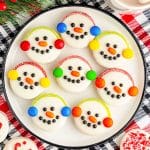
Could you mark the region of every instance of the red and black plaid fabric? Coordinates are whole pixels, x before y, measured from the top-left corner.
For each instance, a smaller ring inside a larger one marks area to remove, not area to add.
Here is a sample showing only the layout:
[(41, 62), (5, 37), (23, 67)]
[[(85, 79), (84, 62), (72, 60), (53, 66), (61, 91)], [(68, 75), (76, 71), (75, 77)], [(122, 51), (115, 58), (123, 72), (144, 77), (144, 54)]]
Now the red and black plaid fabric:
[[(90, 148), (88, 149), (95, 150), (118, 150), (119, 148), (119, 144), (122, 137), (126, 132), (132, 129), (142, 129), (148, 132), (150, 132), (150, 51), (150, 9), (144, 11), (137, 14), (119, 14), (118, 11), (114, 10), (109, 1), (110, 0), (67, 0), (56, 0), (53, 6), (56, 5), (71, 4), (92, 5), (92, 6), (97, 8), (101, 8), (117, 15), (130, 29), (136, 36), (139, 42), (142, 49), (142, 51), (145, 57), (145, 60), (147, 68), (146, 70), (147, 72), (147, 83), (144, 95), (143, 101), (137, 113), (134, 118), (131, 122), (129, 126), (119, 135), (115, 138), (111, 139), (105, 143)], [(4, 57), (7, 52), (7, 50), (11, 41), (19, 30), (21, 26), (28, 18), (22, 18), (20, 22), (8, 22), (7, 24), (1, 25), (0, 26), (0, 87), (2, 95), (0, 98), (0, 110), (6, 113), (7, 116), (9, 120), (10, 126), (10, 131), (5, 141), (1, 143), (0, 144), (0, 150), (1, 150), (8, 140), (12, 139), (14, 137), (19, 136), (23, 136), (28, 137), (34, 141), (37, 145), (39, 149), (40, 150), (48, 150), (61, 149), (45, 143), (36, 138), (23, 128), (13, 115), (8, 106), (4, 96), (3, 95), (2, 77), (3, 67), (2, 62), (3, 64)]]

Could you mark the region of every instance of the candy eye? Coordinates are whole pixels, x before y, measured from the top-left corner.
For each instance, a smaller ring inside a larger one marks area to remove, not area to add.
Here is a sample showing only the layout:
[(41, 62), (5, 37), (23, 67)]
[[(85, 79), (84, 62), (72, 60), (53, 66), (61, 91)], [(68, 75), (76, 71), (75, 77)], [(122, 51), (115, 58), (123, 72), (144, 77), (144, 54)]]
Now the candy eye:
[(32, 72), (31, 77), (35, 77), (35, 74), (33, 73)]
[(79, 65), (78, 70), (82, 70), (82, 67), (80, 66)]
[(36, 36), (35, 41), (39, 41), (39, 37), (37, 37)]
[(81, 22), (80, 27), (84, 27), (84, 24), (82, 23)]
[(99, 117), (99, 114), (97, 113), (96, 112), (95, 117)]
[(113, 48), (117, 48), (117, 45), (115, 44), (114, 43)]
[(87, 114), (90, 115), (91, 113), (91, 111), (87, 111)]
[(121, 87), (123, 87), (123, 84), (121, 83), (118, 85)]
[(52, 47), (54, 46), (49, 46), (50, 49), (54, 48)]
[(69, 65), (68, 70), (72, 70), (73, 68), (74, 67), (70, 66)]
[(47, 108), (45, 107), (44, 106), (43, 111), (47, 111)]
[(71, 23), (71, 27), (75, 27), (75, 23)]
[(115, 82), (114, 81), (110, 84), (115, 85)]
[(49, 37), (45, 36), (44, 35), (43, 40), (47, 40), (48, 38)]
[(54, 107), (50, 107), (50, 110), (53, 111), (56, 109)]
[(24, 72), (23, 75), (26, 76), (27, 76), (27, 72)]
[(106, 43), (106, 47), (110, 47), (110, 43)]

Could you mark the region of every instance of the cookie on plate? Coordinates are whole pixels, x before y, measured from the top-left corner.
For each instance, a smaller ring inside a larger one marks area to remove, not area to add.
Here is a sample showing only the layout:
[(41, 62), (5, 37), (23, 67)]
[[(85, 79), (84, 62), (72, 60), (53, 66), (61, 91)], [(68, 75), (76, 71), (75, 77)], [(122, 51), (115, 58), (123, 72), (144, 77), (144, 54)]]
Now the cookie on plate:
[(128, 101), (133, 97), (138, 95), (138, 87), (135, 86), (134, 81), (129, 73), (124, 70), (116, 68), (111, 68), (106, 70), (98, 76), (96, 80), (95, 81), (95, 85), (97, 89), (97, 91), (100, 96), (103, 100), (109, 104), (113, 104), (117, 105), (118, 104), (122, 104)]
[(8, 72), (8, 77), (10, 84), (11, 87), (14, 93), (18, 96), (25, 99), (31, 99), (35, 97), (40, 94), (40, 93), (44, 91), (44, 89), (50, 86), (50, 81), (47, 77), (45, 70), (39, 65), (33, 62), (24, 62), (19, 64), (15, 67), (15, 68), (9, 71)]
[(105, 31), (103, 32), (93, 40), (89, 43), (89, 47), (92, 52), (94, 57), (98, 64), (107, 68), (111, 68), (115, 67), (122, 66), (128, 61), (132, 58), (134, 57), (134, 53), (132, 49), (131, 49), (129, 44), (126, 38), (120, 33), (113, 31)]
[(7, 117), (4, 113), (0, 111), (0, 142), (2, 142), (6, 137), (9, 131), (9, 125)]
[(68, 116), (70, 116), (71, 112), (70, 107), (69, 109), (68, 105), (65, 100), (61, 97), (55, 94), (44, 93), (46, 94), (42, 94), (33, 100), (32, 104), (33, 105), (28, 108), (28, 114), (32, 119), (35, 124), (36, 125), (40, 128), (47, 131), (56, 131), (63, 126), (66, 121)]
[(90, 16), (84, 12), (78, 11), (74, 11), (76, 12), (72, 12), (65, 16), (62, 22), (58, 23), (57, 26), (57, 30), (61, 35), (65, 42), (70, 46), (76, 48), (82, 48), (87, 47), (89, 42), (96, 36), (99, 34), (100, 34), (101, 31), (99, 27), (95, 25), (94, 21), (91, 16)]
[(78, 129), (82, 132), (86, 134), (93, 135), (99, 135), (107, 131), (113, 126), (113, 122), (109, 108), (104, 102), (99, 99), (91, 98), (87, 99), (86, 99), (80, 102), (77, 106), (73, 107), (72, 111), (72, 115), (74, 119), (76, 125)]
[(64, 89), (71, 92), (81, 92), (85, 90), (91, 83), (96, 77), (96, 73), (92, 68), (86, 59), (80, 56), (76, 55), (71, 55), (73, 56), (69, 56), (60, 61), (56, 67), (53, 71), (53, 75), (56, 79), (59, 85)]
[(4, 150), (38, 150), (37, 146), (36, 145), (31, 139), (24, 137), (16, 137), (14, 138), (9, 141), (8, 140), (8, 144), (7, 142), (4, 148)]
[(149, 133), (144, 131), (145, 130), (137, 129), (133, 129), (131, 130), (126, 133), (121, 141), (120, 148), (120, 150), (149, 150), (150, 148), (150, 135)]
[(61, 52), (64, 46), (64, 42), (63, 41), (60, 37), (56, 31), (48, 27), (44, 26), (40, 26), (32, 29), (26, 34), (23, 40), (20, 45), (21, 50), (24, 51), (24, 52), (29, 58), (38, 63), (42, 63), (44, 64), (49, 63), (57, 58)]

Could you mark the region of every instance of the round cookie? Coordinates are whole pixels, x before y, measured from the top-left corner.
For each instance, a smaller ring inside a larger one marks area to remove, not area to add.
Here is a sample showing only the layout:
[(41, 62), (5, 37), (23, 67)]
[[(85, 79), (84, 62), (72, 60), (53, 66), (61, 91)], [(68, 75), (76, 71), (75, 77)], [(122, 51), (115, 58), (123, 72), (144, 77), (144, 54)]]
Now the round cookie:
[(9, 71), (8, 72), (8, 78), (10, 82), (10, 85), (14, 93), (18, 96), (25, 99), (31, 99), (35, 97), (40, 94), (40, 93), (44, 91), (45, 88), (49, 87), (50, 83), (50, 81), (47, 77), (46, 73), (43, 68), (39, 65), (33, 62), (24, 62), (19, 64), (15, 67), (15, 68)]
[(92, 17), (85, 13), (85, 12), (76, 11), (74, 12), (69, 13), (71, 14), (66, 15), (62, 21), (63, 22), (58, 23), (57, 26), (57, 30), (61, 35), (65, 42), (70, 46), (76, 48), (82, 48), (87, 47), (89, 42), (96, 36), (99, 34), (100, 34), (101, 31), (99, 27), (95, 25), (94, 21), (93, 21)]
[(31, 59), (36, 62), (45, 64), (55, 60), (59, 55), (60, 54), (63, 47), (64, 47), (64, 43), (62, 39), (60, 37), (56, 32), (56, 31), (48, 27), (44, 26), (40, 26), (32, 29), (26, 34), (23, 40), (20, 45), (21, 50), (24, 51), (27, 56)]
[(107, 68), (111, 68), (115, 67), (122, 66), (130, 59), (134, 57), (134, 53), (132, 49), (130, 48), (129, 44), (126, 39), (123, 35), (117, 32), (111, 31), (104, 31), (99, 35), (92, 41), (89, 43), (89, 47), (90, 49), (93, 53), (93, 55), (98, 64)]
[(98, 76), (96, 80), (95, 81), (95, 85), (97, 89), (98, 94), (99, 94), (102, 99), (109, 104), (115, 104), (113, 105), (122, 104), (126, 102), (131, 99), (132, 99), (133, 96), (137, 96), (138, 94), (138, 89), (134, 84), (134, 82), (132, 78), (129, 73), (124, 70), (116, 68), (111, 68), (106, 70)]
[(131, 130), (125, 134), (122, 140), (121, 139), (120, 150), (149, 150), (150, 148), (150, 135), (149, 133), (144, 131), (144, 130), (137, 129), (133, 129)]
[(81, 101), (77, 106), (75, 106), (72, 110), (72, 115), (74, 118), (75, 123), (78, 129), (82, 132), (89, 135), (99, 135), (106, 132), (110, 128), (113, 126), (113, 121), (111, 117), (111, 113), (108, 107), (104, 102), (99, 99), (91, 98)]
[(83, 57), (76, 55), (71, 55), (73, 56), (69, 56), (60, 61), (57, 66), (53, 71), (53, 75), (57, 80), (58, 84), (64, 89), (71, 92), (81, 92), (85, 90), (91, 83), (96, 77), (96, 73), (91, 67), (87, 60), (86, 61)]
[(38, 150), (38, 149), (36, 145), (31, 139), (24, 137), (16, 137), (14, 138), (9, 141), (7, 141), (9, 142), (5, 145), (4, 150)]
[(70, 116), (71, 112), (71, 111), (64, 99), (59, 96), (55, 94), (41, 94), (41, 95), (34, 99), (31, 106), (28, 109), (28, 115), (33, 118), (32, 119), (35, 125), (36, 125), (40, 128), (47, 131), (52, 131), (50, 132), (56, 131), (63, 126), (66, 121), (68, 116)]
[(7, 117), (4, 113), (0, 111), (0, 143), (5, 139), (9, 131), (9, 125)]

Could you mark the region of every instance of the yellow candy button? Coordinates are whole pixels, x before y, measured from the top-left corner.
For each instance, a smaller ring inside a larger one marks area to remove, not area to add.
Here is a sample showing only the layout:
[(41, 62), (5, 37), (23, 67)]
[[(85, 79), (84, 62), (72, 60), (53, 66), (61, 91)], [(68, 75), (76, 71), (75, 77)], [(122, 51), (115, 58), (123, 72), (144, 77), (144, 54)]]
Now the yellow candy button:
[(8, 78), (11, 80), (16, 80), (18, 77), (19, 76), (17, 70), (10, 70), (8, 73)]
[(50, 80), (47, 78), (42, 78), (40, 81), (40, 85), (45, 88), (49, 87), (50, 85)]
[(89, 46), (90, 50), (97, 51), (100, 47), (99, 42), (96, 40), (92, 40), (89, 44)]
[(130, 48), (126, 48), (128, 49), (123, 50), (122, 54), (123, 56), (124, 57), (128, 59), (132, 58), (134, 55), (133, 49), (132, 51)]

